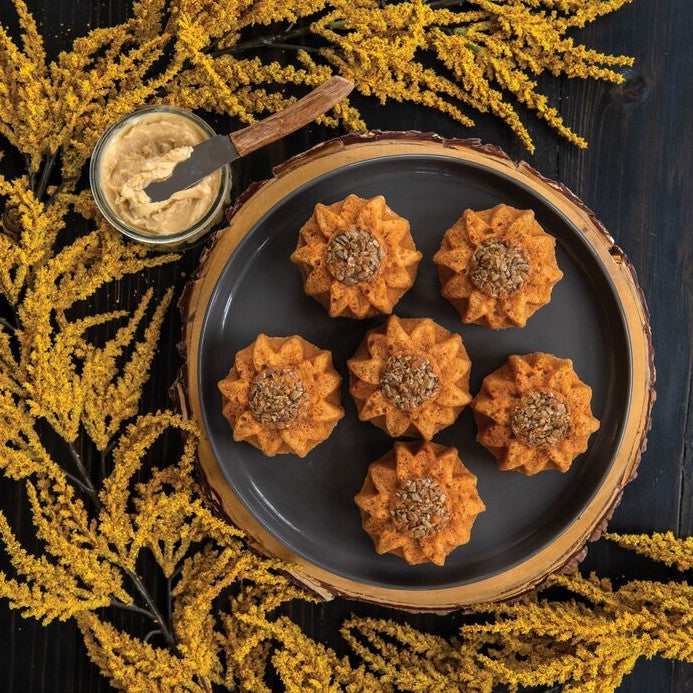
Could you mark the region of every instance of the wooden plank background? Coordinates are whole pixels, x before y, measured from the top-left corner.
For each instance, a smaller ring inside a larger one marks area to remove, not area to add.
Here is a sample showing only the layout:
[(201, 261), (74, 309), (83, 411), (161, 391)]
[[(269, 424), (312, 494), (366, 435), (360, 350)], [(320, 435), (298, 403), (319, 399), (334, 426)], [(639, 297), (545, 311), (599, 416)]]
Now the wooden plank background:
[[(672, 531), (689, 536), (693, 529), (691, 442), (691, 313), (693, 222), (690, 181), (693, 174), (693, 0), (637, 0), (631, 5), (575, 34), (577, 38), (596, 50), (633, 55), (637, 60), (622, 86), (547, 77), (541, 86), (569, 125), (588, 138), (591, 147), (583, 152), (560, 140), (531, 115), (522, 111), (538, 150), (530, 157), (497, 119), (473, 114), (478, 126), (466, 130), (442, 115), (420, 107), (392, 103), (384, 107), (362, 98), (355, 99), (371, 128), (418, 129), (456, 137), (473, 136), (501, 146), (514, 158), (523, 158), (544, 174), (565, 183), (595, 211), (635, 264), (650, 307), (658, 375), (653, 427), (637, 479), (628, 488), (609, 528), (618, 532)], [(11, 612), (4, 601), (0, 606), (0, 689), (8, 693), (73, 692), (96, 693), (110, 688), (87, 658), (78, 629), (70, 622), (44, 626)], [(46, 38), (52, 56), (90, 27), (110, 25), (127, 18), (131, 0), (28, 0), (28, 4)], [(393, 617), (442, 635), (455, 633), (463, 617), (409, 616), (341, 599), (325, 605), (292, 604), (284, 610), (312, 636), (346, 653), (337, 630), (349, 613)], [(582, 568), (619, 581), (628, 578), (674, 579), (677, 574), (602, 541), (592, 545)], [(242, 162), (235, 170), (235, 188), (237, 192), (253, 181), (268, 177), (273, 165), (335, 134), (313, 125)], [(693, 668), (658, 659), (640, 662), (621, 687), (623, 692), (693, 691)], [(162, 331), (162, 344), (142, 406), (145, 411), (168, 406), (166, 391), (180, 364), (174, 346), (180, 335), (179, 317), (171, 310)], [(177, 265), (120, 281), (101, 296), (99, 309), (112, 309), (117, 301), (128, 301), (149, 286), (164, 287), (175, 281), (178, 292), (195, 266), (199, 252), (192, 251)], [(34, 547), (27, 501), (19, 484), (0, 479), (0, 506), (26, 546)], [(113, 622), (136, 631), (145, 627), (137, 615), (117, 612)], [(1, 0), (0, 22), (16, 32), (16, 20), (10, 0)], [(4, 171), (18, 165), (10, 150), (2, 164)], [(236, 126), (226, 118), (213, 122), (219, 130)], [(158, 452), (166, 455), (170, 442)]]

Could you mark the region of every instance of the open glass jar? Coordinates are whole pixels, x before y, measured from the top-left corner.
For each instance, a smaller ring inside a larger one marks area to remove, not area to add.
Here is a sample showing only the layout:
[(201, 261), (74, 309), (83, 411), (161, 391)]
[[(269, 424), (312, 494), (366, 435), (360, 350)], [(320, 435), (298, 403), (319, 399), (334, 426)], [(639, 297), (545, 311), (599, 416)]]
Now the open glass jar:
[(231, 177), (230, 166), (225, 166), (190, 188), (161, 203), (151, 203), (142, 189), (151, 181), (167, 177), (177, 161), (189, 156), (189, 148), (215, 135), (215, 131), (203, 120), (190, 111), (167, 105), (140, 107), (109, 127), (99, 139), (92, 154), (89, 173), (92, 193), (98, 207), (109, 223), (125, 235), (139, 242), (164, 250), (183, 247), (197, 240), (222, 219), (224, 208), (230, 200)]

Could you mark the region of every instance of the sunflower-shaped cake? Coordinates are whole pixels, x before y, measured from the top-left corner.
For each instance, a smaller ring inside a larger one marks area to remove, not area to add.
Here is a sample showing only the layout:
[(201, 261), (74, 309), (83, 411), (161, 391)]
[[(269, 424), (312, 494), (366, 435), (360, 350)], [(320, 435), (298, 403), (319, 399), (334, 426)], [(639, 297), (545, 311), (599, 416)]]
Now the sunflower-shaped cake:
[(234, 365), (227, 376), (217, 384), (222, 394), (223, 414), (232, 427), (234, 440), (248, 442), (269, 456), (292, 452), (303, 457), (314, 447), (328, 438), (336, 424), (345, 415), (340, 403), (341, 376), (333, 369), (331, 353), (319, 348), (298, 336), (284, 337), (269, 337), (261, 334), (253, 343), (236, 354)]
[(370, 465), (362, 489), (354, 498), (361, 512), (363, 528), (372, 537), (377, 553), (392, 553), (404, 558), (410, 565), (428, 561), (442, 566), (446, 557), (453, 549), (469, 541), (472, 526), (477, 516), (485, 507), (476, 490), (476, 478), (461, 462), (456, 449), (432, 443), (412, 443), (396, 442), (393, 449)]
[(304, 283), (304, 291), (326, 307), (331, 317), (367, 318), (380, 313), (391, 313), (395, 304), (414, 283), (421, 253), (417, 251), (410, 233), (408, 221), (388, 208), (382, 195), (366, 200), (350, 194), (346, 199), (327, 206), (318, 203), (312, 216), (300, 230), (298, 244), (290, 259), (299, 267)]
[(465, 210), (461, 218), (446, 232), (441, 245), (433, 259), (438, 268), (443, 294), (459, 312), (463, 322), (480, 324), (497, 329), (514, 326), (523, 327), (528, 319), (536, 310), (550, 301), (552, 288), (563, 276), (555, 258), (555, 239), (544, 231), (537, 222), (531, 210), (520, 210), (502, 204), (493, 208), (480, 211)]
[(486, 377), (479, 392), (472, 404), (478, 428), (477, 440), (493, 454), (502, 470), (514, 470), (530, 475), (549, 469), (567, 471), (575, 457), (586, 450), (589, 436), (599, 428), (599, 422), (591, 413), (591, 388), (579, 379), (573, 368), (572, 361), (544, 353), (534, 353), (522, 356), (511, 355), (506, 364)]
[(360, 420), (370, 421), (393, 437), (414, 436), (430, 440), (435, 433), (453, 423), (461, 411), (471, 400), (469, 388), (470, 361), (460, 336), (450, 332), (428, 318), (418, 319), (401, 319), (393, 314), (383, 326), (368, 332), (355, 354), (347, 363), (351, 376), (350, 391), (355, 401)]

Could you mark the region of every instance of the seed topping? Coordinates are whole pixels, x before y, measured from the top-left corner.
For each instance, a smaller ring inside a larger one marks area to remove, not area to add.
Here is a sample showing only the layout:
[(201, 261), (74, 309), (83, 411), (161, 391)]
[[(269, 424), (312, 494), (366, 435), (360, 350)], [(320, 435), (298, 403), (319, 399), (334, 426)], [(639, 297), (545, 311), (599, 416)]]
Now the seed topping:
[(326, 266), (331, 275), (341, 283), (347, 286), (352, 286), (360, 282), (370, 282), (374, 278), (378, 271), (385, 254), (384, 249), (377, 239), (367, 231), (353, 227), (347, 231), (338, 234), (332, 238), (327, 248)]
[(529, 264), (524, 252), (521, 247), (506, 240), (495, 238), (490, 238), (481, 243), (472, 257), (470, 276), (472, 283), (482, 292), (493, 297), (497, 297), (514, 293), (522, 287), (527, 279), (529, 271)]
[(390, 514), (398, 531), (408, 534), (414, 538), (425, 538), (439, 531), (450, 519), (446, 495), (436, 480), (428, 477), (408, 480), (395, 491), (395, 501), (390, 510)]
[(418, 355), (393, 355), (388, 360), (380, 378), (380, 386), (384, 396), (400, 409), (411, 410), (421, 405), (435, 394), (439, 385), (439, 379), (431, 363), (423, 357)]
[(306, 390), (294, 370), (290, 369), (266, 369), (257, 375), (250, 385), (248, 406), (252, 416), (259, 422), (274, 429), (284, 429), (297, 418), (301, 404), (306, 395)]
[(511, 422), (511, 427), (515, 436), (530, 447), (537, 447), (543, 445), (554, 445), (559, 442), (567, 435), (570, 423), (570, 411), (564, 400), (555, 394), (534, 390), (526, 394), (515, 409)]

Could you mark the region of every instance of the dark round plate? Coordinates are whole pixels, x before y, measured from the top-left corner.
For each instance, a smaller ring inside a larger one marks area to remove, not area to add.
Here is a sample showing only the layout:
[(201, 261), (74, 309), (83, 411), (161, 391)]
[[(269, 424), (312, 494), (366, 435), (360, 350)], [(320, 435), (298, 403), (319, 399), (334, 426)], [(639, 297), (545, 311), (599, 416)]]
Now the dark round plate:
[[(216, 457), (232, 489), (253, 516), (284, 545), (314, 564), (352, 580), (393, 588), (422, 589), (449, 587), (476, 581), (511, 568), (554, 540), (585, 508), (604, 479), (624, 430), (631, 385), (631, 360), (627, 327), (612, 281), (579, 230), (533, 190), (484, 167), (440, 156), (402, 155), (352, 163), (316, 178), (281, 200), (251, 228), (228, 261), (217, 282), (205, 316), (198, 357), (199, 384), (205, 428)], [(346, 362), (369, 329), (381, 323), (384, 317), (368, 320), (330, 319), (323, 307), (304, 294), (298, 270), (289, 260), (299, 230), (318, 202), (330, 204), (352, 193), (365, 198), (383, 194), (391, 208), (409, 220), (415, 244), (424, 255), (415, 284), (394, 309), (402, 317), (429, 317), (462, 337), (472, 362), (471, 391), (476, 394), (483, 377), (501, 365), (509, 355), (540, 351), (572, 359), (579, 377), (593, 388), (593, 410), (602, 426), (565, 475), (553, 470), (529, 478), (517, 473), (499, 471), (492, 456), (475, 441), (475, 425), (468, 407), (455, 424), (436, 435), (435, 442), (457, 448), (464, 463), (478, 478), (478, 490), (487, 507), (474, 526), (470, 542), (450, 553), (443, 568), (428, 564), (408, 567), (398, 556), (376, 554), (369, 536), (363, 530), (353, 498), (363, 483), (368, 465), (392, 447), (392, 439), (369, 423), (360, 422), (348, 391)], [(442, 298), (433, 257), (445, 232), (466, 208), (483, 209), (501, 203), (535, 211), (539, 223), (557, 239), (557, 260), (565, 276), (554, 289), (551, 303), (537, 312), (523, 329), (495, 330), (461, 323), (455, 310)], [(221, 411), (221, 396), (215, 384), (227, 374), (236, 353), (262, 333), (277, 336), (296, 334), (333, 353), (335, 368), (344, 376), (343, 397), (346, 414), (329, 439), (303, 459), (290, 455), (268, 458), (247, 444), (234, 442)]]
[[(183, 346), (187, 362), (175, 387), (183, 411), (201, 422), (200, 479), (208, 497), (227, 518), (245, 530), (254, 548), (280, 558), (296, 578), (325, 596), (338, 594), (405, 608), (442, 611), (483, 601), (506, 599), (532, 587), (552, 571), (573, 567), (584, 554), (585, 543), (599, 535), (637, 468), (649, 426), (654, 377), (647, 311), (630, 263), (592, 213), (565, 188), (544, 178), (525, 164), (514, 164), (500, 150), (470, 141), (445, 140), (420, 133), (372, 133), (330, 141), (283, 164), (272, 179), (247, 190), (229, 213), (230, 227), (217, 234), (181, 302), (184, 324)], [(344, 382), (343, 397), (346, 414), (329, 439), (303, 460), (289, 454), (269, 459), (247, 444), (235, 443), (223, 415), (217, 382), (227, 374), (236, 353), (262, 333), (278, 336), (298, 334), (333, 353), (336, 368), (347, 378), (346, 363), (367, 331), (385, 318), (362, 321), (329, 318), (323, 307), (303, 293), (298, 270), (289, 260), (299, 229), (318, 202), (331, 203), (351, 193), (366, 197), (383, 194), (393, 209), (409, 219), (416, 244), (424, 254), (416, 283), (394, 309), (402, 317), (430, 317), (450, 330), (460, 332), (472, 360), (472, 391), (511, 354), (544, 351), (572, 359), (578, 375), (593, 388), (592, 408), (602, 424), (585, 454), (576, 459), (569, 473), (547, 472), (531, 477), (498, 470), (492, 456), (476, 443), (472, 412), (466, 409), (455, 424), (437, 435), (435, 441), (458, 448), (463, 461), (478, 478), (478, 490), (488, 509), (476, 521), (470, 542), (449, 555), (444, 566), (409, 566), (396, 556), (376, 554), (369, 536), (363, 532), (353, 496), (361, 487), (368, 464), (389, 450), (393, 443), (381, 430), (359, 420)], [(551, 303), (538, 311), (523, 329), (494, 330), (462, 324), (453, 308), (442, 298), (432, 257), (444, 233), (466, 207), (481, 209), (501, 203), (534, 210), (540, 224), (557, 238), (557, 258), (565, 278), (555, 286)]]

